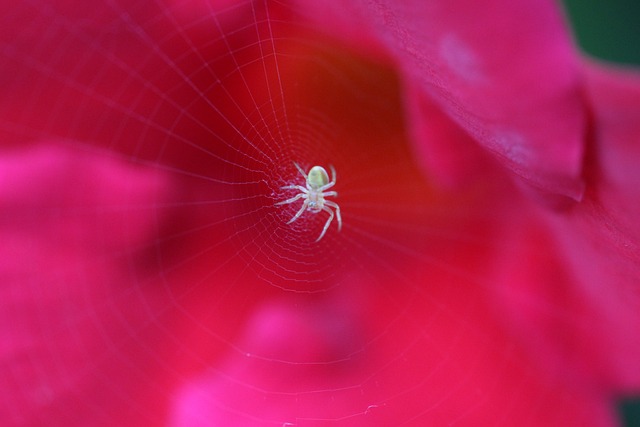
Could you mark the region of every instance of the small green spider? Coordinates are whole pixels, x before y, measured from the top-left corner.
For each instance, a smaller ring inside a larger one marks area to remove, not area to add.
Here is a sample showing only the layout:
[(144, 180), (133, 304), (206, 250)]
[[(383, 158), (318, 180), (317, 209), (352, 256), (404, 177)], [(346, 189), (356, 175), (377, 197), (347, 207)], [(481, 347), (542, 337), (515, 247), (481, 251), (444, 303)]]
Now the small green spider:
[(290, 204), (300, 199), (304, 200), (302, 206), (292, 219), (287, 224), (294, 222), (307, 210), (313, 213), (318, 213), (325, 210), (330, 216), (316, 242), (322, 239), (330, 225), (334, 217), (334, 213), (330, 208), (335, 208), (338, 224), (338, 231), (341, 231), (342, 223), (340, 209), (337, 203), (325, 199), (325, 197), (338, 197), (337, 191), (324, 191), (336, 185), (336, 172), (334, 167), (330, 166), (332, 174), (332, 180), (330, 181), (326, 170), (320, 166), (313, 166), (309, 171), (308, 175), (304, 172), (298, 164), (294, 162), (294, 165), (306, 180), (306, 188), (301, 185), (294, 184), (281, 187), (289, 190), (296, 189), (300, 191), (296, 196), (281, 202), (276, 203), (276, 205)]

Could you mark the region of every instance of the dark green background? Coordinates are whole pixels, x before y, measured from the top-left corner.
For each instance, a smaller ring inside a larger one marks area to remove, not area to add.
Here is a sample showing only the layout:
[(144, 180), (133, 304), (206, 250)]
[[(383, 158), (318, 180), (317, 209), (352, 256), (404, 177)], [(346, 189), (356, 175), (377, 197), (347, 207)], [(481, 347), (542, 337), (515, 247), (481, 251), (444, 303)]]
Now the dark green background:
[(624, 426), (629, 427), (636, 427), (640, 426), (640, 396), (636, 396), (635, 398), (631, 397), (622, 399), (618, 402), (618, 409)]
[[(563, 0), (566, 11), (573, 28), (574, 35), (582, 51), (593, 57), (616, 63), (640, 65), (640, 0)], [(621, 424), (628, 427), (640, 427), (640, 394), (633, 396), (624, 396), (618, 400), (617, 405), (621, 420)]]
[(609, 61), (627, 64), (640, 64), (640, 0), (563, 0), (568, 15), (574, 29), (574, 33), (582, 50), (591, 56)]

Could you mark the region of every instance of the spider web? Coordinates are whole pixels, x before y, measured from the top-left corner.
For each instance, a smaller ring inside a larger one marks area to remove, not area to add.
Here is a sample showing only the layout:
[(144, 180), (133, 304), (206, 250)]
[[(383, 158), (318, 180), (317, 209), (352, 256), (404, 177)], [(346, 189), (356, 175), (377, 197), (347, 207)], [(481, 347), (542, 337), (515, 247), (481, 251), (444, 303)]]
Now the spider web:
[[(20, 193), (16, 210), (6, 210), (11, 244), (2, 254), (25, 263), (7, 268), (2, 320), (10, 332), (0, 384), (12, 394), (0, 407), (2, 425), (426, 425), (464, 425), (482, 419), (494, 425), (564, 423), (566, 414), (545, 408), (573, 401), (573, 397), (550, 379), (540, 379), (536, 366), (515, 339), (510, 340), (484, 302), (487, 290), (497, 286), (492, 259), (517, 247), (499, 231), (513, 212), (498, 207), (482, 184), (452, 195), (434, 188), (415, 161), (404, 116), (400, 84), (394, 71), (319, 32), (290, 5), (264, 2), (108, 2), (98, 4), (26, 0), (3, 14), (1, 54), (8, 93), (0, 100), (6, 159), (33, 166), (34, 173), (7, 166), (5, 180), (20, 191), (22, 184), (51, 182), (36, 194)], [(335, 219), (322, 240), (315, 242), (328, 216), (305, 212), (297, 221), (287, 224), (301, 204), (274, 205), (293, 195), (281, 186), (304, 183), (293, 162), (307, 171), (314, 165), (335, 166), (343, 227), (339, 233)], [(523, 293), (522, 301), (538, 305), (536, 297)], [(562, 315), (552, 305), (549, 316)]]

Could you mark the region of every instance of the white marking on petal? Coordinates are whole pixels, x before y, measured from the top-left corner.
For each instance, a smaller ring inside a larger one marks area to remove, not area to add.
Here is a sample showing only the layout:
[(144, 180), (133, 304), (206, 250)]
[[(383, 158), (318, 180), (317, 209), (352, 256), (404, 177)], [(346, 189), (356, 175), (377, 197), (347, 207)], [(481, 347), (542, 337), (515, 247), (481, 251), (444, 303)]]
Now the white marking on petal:
[(484, 74), (478, 57), (474, 52), (464, 41), (454, 34), (446, 34), (440, 41), (438, 48), (438, 52), (440, 56), (444, 61), (448, 69), (454, 73), (459, 78), (469, 83), (478, 83), (487, 80)]
[(523, 166), (531, 164), (534, 159), (535, 154), (531, 148), (527, 144), (524, 136), (517, 132), (509, 130), (504, 130), (500, 131), (496, 131), (493, 136), (492, 141), (495, 146), (496, 151), (503, 154), (506, 157), (513, 162)]

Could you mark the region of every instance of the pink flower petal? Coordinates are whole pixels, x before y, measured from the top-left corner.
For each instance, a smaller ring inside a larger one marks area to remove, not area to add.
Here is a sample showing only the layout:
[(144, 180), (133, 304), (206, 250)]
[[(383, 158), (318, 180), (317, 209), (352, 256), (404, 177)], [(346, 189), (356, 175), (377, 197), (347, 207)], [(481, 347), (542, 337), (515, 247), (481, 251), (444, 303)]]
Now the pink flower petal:
[(164, 378), (158, 374), (158, 366), (144, 349), (157, 332), (148, 327), (149, 317), (147, 310), (160, 310), (162, 301), (134, 286), (133, 275), (144, 275), (142, 270), (134, 271), (123, 256), (144, 257), (144, 249), (155, 232), (158, 209), (152, 209), (166, 192), (166, 183), (158, 173), (131, 167), (100, 155), (81, 154), (61, 149), (44, 147), (6, 155), (0, 161), (0, 240), (0, 373), (0, 425), (85, 426), (90, 419), (92, 425), (113, 425), (149, 421), (153, 416), (149, 404), (155, 399), (162, 400)]
[[(474, 180), (488, 180), (496, 165), (488, 159), (486, 154), (479, 149), (470, 136), (458, 126), (436, 105), (418, 92), (409, 88), (405, 93), (407, 105), (413, 140), (425, 142), (420, 144), (413, 144), (417, 160), (419, 160), (430, 178), (438, 184), (451, 189), (458, 189), (473, 185)], [(428, 120), (422, 119), (428, 116)]]
[[(243, 351), (230, 352), (226, 361), (188, 382), (177, 397), (171, 425), (177, 427), (230, 425), (239, 426), (299, 425), (328, 426), (446, 425), (453, 422), (462, 426), (495, 425), (497, 421), (509, 425), (534, 426), (612, 426), (614, 422), (606, 401), (596, 392), (580, 389), (537, 370), (536, 365), (515, 341), (502, 333), (487, 309), (486, 301), (475, 284), (450, 281), (450, 277), (431, 275), (428, 289), (439, 288), (428, 297), (417, 294), (384, 291), (384, 295), (377, 294), (369, 288), (375, 283), (359, 284), (367, 287), (361, 295), (336, 294), (324, 301), (303, 302), (294, 298), (272, 301), (256, 311), (238, 345)], [(447, 308), (437, 309), (442, 302)]]
[[(552, 233), (546, 237), (537, 230), (529, 234), (522, 246), (526, 251), (505, 262), (505, 266), (511, 266), (505, 276), (518, 278), (510, 288), (497, 289), (504, 298), (498, 306), (510, 313), (510, 323), (528, 337), (532, 352), (537, 354), (556, 372), (587, 388), (600, 389), (614, 396), (624, 393), (636, 393), (640, 388), (640, 298), (640, 203), (640, 171), (638, 167), (640, 132), (640, 73), (611, 69), (595, 64), (585, 66), (588, 99), (592, 108), (593, 119), (590, 150), (584, 176), (589, 184), (583, 202), (562, 214), (548, 214)], [(548, 266), (537, 275), (522, 275), (517, 273), (531, 271), (533, 265)]]
[(592, 146), (586, 171), (586, 178), (590, 185), (583, 203), (564, 219), (556, 218), (556, 230), (574, 273), (581, 283), (580, 300), (576, 300), (576, 306), (595, 320), (595, 324), (579, 331), (579, 345), (595, 349), (590, 354), (590, 370), (596, 374), (599, 380), (616, 388), (636, 391), (640, 389), (640, 367), (637, 362), (640, 358), (640, 234), (640, 170), (637, 165), (640, 153), (640, 70), (618, 70), (594, 64), (586, 64), (587, 95), (593, 113)]
[[(551, 1), (524, 1), (492, 0), (480, 2), (467, 0), (425, 2), (420, 0), (398, 2), (382, 0), (372, 3), (345, 0), (338, 2), (300, 1), (324, 31), (350, 39), (354, 30), (368, 35), (368, 41), (384, 48), (400, 68), (402, 77), (413, 91), (409, 96), (430, 98), (463, 129), (507, 167), (538, 189), (580, 200), (583, 190), (581, 171), (585, 125), (575, 52), (556, 3)], [(435, 143), (434, 155), (439, 155), (446, 143), (419, 138), (416, 142), (426, 154)], [(429, 115), (414, 114), (414, 126), (424, 129), (428, 128), (432, 119)], [(434, 139), (438, 131), (425, 132)], [(354, 41), (362, 43), (364, 35)], [(441, 154), (448, 158), (453, 154)]]
[[(84, 137), (113, 151), (82, 155), (64, 150), (38, 150), (3, 160), (0, 191), (2, 253), (0, 329), (1, 399), (0, 419), (4, 424), (115, 425), (162, 425), (171, 400), (175, 425), (340, 424), (457, 424), (612, 425), (608, 394), (592, 380), (603, 372), (635, 381), (633, 336), (622, 326), (636, 319), (619, 289), (602, 299), (602, 284), (626, 267), (629, 290), (636, 276), (635, 247), (620, 253), (637, 236), (627, 196), (634, 191), (622, 185), (631, 161), (619, 177), (610, 169), (625, 159), (603, 157), (602, 169), (615, 185), (600, 182), (582, 207), (551, 219), (565, 247), (549, 248), (555, 241), (532, 207), (515, 196), (512, 187), (489, 180), (476, 185), (491, 194), (465, 195), (451, 207), (430, 189), (411, 165), (392, 79), (349, 58), (338, 62), (311, 50), (273, 20), (274, 28), (251, 3), (220, 12), (233, 22), (197, 18), (211, 5), (192, 0), (174, 15), (163, 9), (116, 10), (117, 46), (100, 44), (101, 11), (78, 9), (79, 18), (94, 17), (89, 26), (57, 25), (48, 39), (21, 29), (29, 14), (14, 28), (19, 48), (2, 50), (8, 61), (4, 77), (14, 92), (0, 103), (9, 135), (46, 133)], [(360, 44), (374, 40), (400, 63), (421, 161), (443, 181), (455, 184), (492, 167), (483, 154), (464, 150), (475, 139), (537, 188), (579, 198), (582, 119), (576, 93), (573, 59), (558, 15), (547, 3), (528, 9), (520, 2), (486, 2), (486, 10), (468, 2), (439, 5), (411, 2), (378, 7), (370, 16), (357, 6), (348, 17)], [(294, 153), (339, 166), (343, 207), (349, 207), (351, 225), (311, 247), (310, 222), (285, 225), (291, 211), (273, 209), (274, 193), (296, 172)], [(272, 87), (296, 95), (282, 102), (340, 120), (328, 139), (273, 138), (271, 127), (283, 123), (272, 102)], [(264, 55), (255, 39), (270, 42), (269, 30), (283, 55)], [(301, 281), (323, 294), (286, 296)], [(558, 315), (568, 315), (581, 328), (566, 331)], [(604, 120), (603, 134), (615, 133), (616, 115)], [(594, 347), (601, 341), (615, 346), (613, 358)], [(599, 200), (615, 208), (600, 222)], [(622, 140), (637, 134), (634, 125), (624, 122)], [(39, 19), (72, 13), (43, 9)], [(548, 301), (553, 309), (550, 318), (537, 310)], [(238, 190), (223, 182), (259, 183)], [(634, 104), (619, 92), (614, 106)], [(595, 167), (585, 175), (596, 183), (600, 170)], [(506, 51), (495, 51), (509, 29)], [(597, 246), (603, 233), (613, 245)], [(15, 109), (16, 100), (26, 100), (28, 108)], [(488, 22), (492, 39), (481, 39)], [(330, 80), (336, 68), (345, 80)], [(561, 291), (576, 297), (565, 304)], [(592, 329), (595, 314), (605, 319)], [(374, 78), (355, 86), (363, 74)], [(588, 343), (594, 329), (600, 341)], [(352, 23), (367, 22), (369, 32)], [(245, 256), (235, 256), (240, 241)]]

